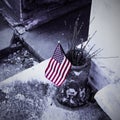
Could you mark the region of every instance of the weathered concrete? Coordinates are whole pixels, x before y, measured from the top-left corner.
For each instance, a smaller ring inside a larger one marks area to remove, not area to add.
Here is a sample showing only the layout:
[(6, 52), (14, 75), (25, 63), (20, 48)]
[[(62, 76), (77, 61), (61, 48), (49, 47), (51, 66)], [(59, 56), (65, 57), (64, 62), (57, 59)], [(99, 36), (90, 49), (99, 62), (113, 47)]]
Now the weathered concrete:
[[(80, 23), (81, 25), (83, 21), (84, 23), (83, 28), (82, 28), (80, 36), (82, 38), (83, 38), (85, 41), (88, 35), (88, 31), (90, 11), (90, 5), (87, 6), (81, 9), (79, 9), (61, 17), (43, 25), (36, 29), (28, 32), (21, 36), (24, 40), (33, 50), (37, 52), (38, 55), (45, 59), (46, 59), (52, 56), (54, 50), (56, 46), (58, 41), (60, 41), (65, 51), (65, 53), (68, 49), (68, 42), (71, 37), (72, 39), (74, 25), (75, 21), (79, 14), (80, 14)], [(70, 31), (70, 27), (71, 25), (71, 29)]]
[(62, 3), (61, 0), (54, 2), (56, 1), (45, 1), (47, 0), (39, 1), (34, 1), (18, 0), (19, 1), (14, 0), (8, 1), (10, 0), (2, 0), (0, 8), (4, 8), (2, 10), (4, 16), (11, 26), (24, 26), (26, 30), (29, 30), (35, 28), (37, 26), (47, 22), (61, 16), (78, 8), (85, 7), (83, 6), (87, 5), (91, 3), (91, 0), (71, 0), (73, 1), (66, 0), (62, 0)]
[[(94, 61), (93, 68), (94, 72), (92, 71), (91, 73), (95, 80), (93, 82), (94, 86), (98, 89), (100, 89), (107, 85), (107, 84), (116, 82), (120, 80), (120, 76), (119, 72), (120, 68), (120, 46), (119, 48), (120, 42), (119, 38), (120, 28), (119, 20), (120, 22), (120, 13), (119, 15), (120, 7), (120, 1), (116, 0), (102, 0), (104, 1), (93, 0), (92, 2), (91, 15), (91, 19), (95, 18), (91, 24), (90, 27), (89, 34), (93, 34), (97, 29), (97, 32), (95, 36), (93, 37), (91, 41), (91, 45), (96, 44), (95, 49), (102, 48), (103, 50), (97, 57), (99, 58), (92, 61)], [(102, 77), (99, 77), (100, 76)]]
[(91, 82), (95, 88), (96, 87), (99, 90), (95, 96), (95, 98), (102, 109), (108, 114), (111, 119), (115, 120), (119, 120), (120, 116), (120, 101), (119, 103), (120, 95), (119, 97), (120, 86), (119, 81), (120, 83), (120, 76), (119, 72), (120, 68), (120, 51), (119, 53), (120, 48), (119, 47), (120, 43), (119, 39), (120, 27), (119, 20), (120, 22), (120, 13), (119, 15), (120, 7), (120, 1), (116, 0), (102, 0), (104, 1), (93, 0), (92, 5), (91, 15), (91, 19), (94, 18), (94, 20), (91, 24), (90, 27), (89, 34), (91, 34), (96, 30), (98, 31), (91, 41), (91, 45), (96, 44), (96, 45), (95, 49), (102, 48), (103, 50), (98, 56), (97, 55), (98, 59), (94, 59), (93, 62), (91, 70), (91, 76), (95, 79), (91, 80)]
[[(83, 108), (73, 109), (67, 108), (58, 104), (55, 98), (55, 92), (57, 88), (54, 86), (52, 82), (51, 82), (46, 78), (44, 73), (49, 61), (49, 59), (48, 59), (28, 69), (23, 71), (23, 72), (17, 74), (12, 77), (9, 78), (1, 82), (0, 83), (0, 89), (2, 89), (5, 93), (9, 94), (9, 93), (14, 85), (16, 84), (14, 83), (25, 83), (32, 82), (34, 83), (36, 81), (41, 82), (39, 83), (49, 84), (46, 97), (47, 101), (44, 102), (44, 103), (46, 107), (43, 109), (42, 110), (42, 116), (37, 120), (54, 120), (52, 119), (61, 120), (100, 120), (98, 119), (102, 120), (102, 119), (106, 120), (110, 120), (108, 116), (96, 105), (98, 104), (91, 104), (93, 103), (86, 105), (88, 106), (81, 107)], [(32, 86), (32, 89), (34, 89), (34, 86)], [(16, 111), (14, 114), (16, 115)], [(38, 115), (34, 115), (35, 117)], [(30, 104), (32, 103), (30, 102), (29, 102)], [(40, 99), (42, 100), (41, 97)], [(23, 113), (22, 115), (24, 115)], [(36, 104), (35, 105), (36, 107)]]
[(0, 13), (0, 50), (1, 50), (9, 46), (10, 44), (11, 39), (13, 34), (13, 31), (10, 27), (5, 20), (1, 15)]
[(120, 91), (120, 83), (116, 83), (118, 84), (112, 84), (108, 85), (99, 91), (97, 93), (95, 96), (95, 98), (104, 111), (109, 115), (112, 120), (119, 120), (120, 118), (120, 94), (117, 92)]
[(21, 72), (11, 77), (10, 77), (7, 79), (1, 82), (0, 83), (0, 87), (3, 86), (5, 86), (9, 84), (13, 84), (17, 81), (20, 81), (24, 83), (25, 81), (25, 83), (29, 81), (36, 80), (43, 83), (47, 84), (47, 83), (51, 85), (53, 83), (51, 82), (46, 78), (44, 72), (45, 74), (45, 70), (48, 64), (49, 60), (50, 59), (46, 60), (30, 68), (28, 68), (28, 69)]

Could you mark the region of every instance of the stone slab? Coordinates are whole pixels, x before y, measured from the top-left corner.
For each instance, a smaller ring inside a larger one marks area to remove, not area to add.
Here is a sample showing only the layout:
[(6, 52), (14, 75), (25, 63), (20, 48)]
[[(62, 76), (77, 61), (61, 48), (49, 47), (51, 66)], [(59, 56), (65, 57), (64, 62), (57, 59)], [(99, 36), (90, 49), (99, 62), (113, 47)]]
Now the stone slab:
[[(52, 55), (54, 51), (58, 41), (60, 41), (62, 46), (65, 51), (66, 53), (68, 49), (68, 42), (71, 37), (72, 39), (74, 24), (76, 19), (80, 14), (80, 23), (81, 25), (83, 21), (84, 23), (83, 28), (81, 32), (81, 36), (79, 37), (86, 39), (88, 35), (88, 27), (85, 27), (89, 25), (89, 21), (90, 5), (81, 9), (81, 8), (77, 10), (63, 16), (49, 22), (43, 25), (42, 25), (38, 28), (31, 31), (26, 32), (26, 33), (21, 36), (26, 43), (40, 56), (45, 59), (47, 59), (52, 56)], [(70, 29), (71, 26), (71, 31)]]
[(53, 84), (46, 78), (44, 72), (45, 74), (45, 70), (48, 64), (49, 60), (49, 59), (46, 60), (36, 65), (21, 72), (11, 77), (10, 77), (7, 79), (1, 82), (0, 83), (0, 88), (7, 85), (13, 84), (18, 81), (20, 81), (24, 83), (28, 82), (29, 81), (36, 80), (43, 83), (48, 84), (46, 83), (51, 84)]
[[(97, 32), (93, 38), (92, 39), (90, 43), (91, 47), (94, 43), (96, 45), (93, 51), (99, 48), (103, 49), (103, 50), (97, 57), (96, 55), (96, 59), (93, 60), (94, 62), (95, 69), (93, 70), (98, 74), (92, 74), (93, 78), (95, 79), (93, 83), (95, 87), (96, 87), (99, 89), (103, 88), (107, 84), (116, 82), (120, 80), (120, 76), (119, 72), (120, 68), (120, 46), (119, 48), (120, 42), (119, 38), (120, 28), (119, 20), (120, 22), (120, 13), (119, 15), (120, 7), (120, 1), (116, 0), (105, 0), (103, 1), (93, 0), (91, 10), (91, 20), (94, 18), (93, 22), (90, 25), (89, 34), (92, 35), (97, 29)], [(99, 76), (105, 76), (103, 77), (97, 77)], [(94, 73), (96, 73), (95, 72), (91, 72)]]
[(118, 84), (112, 84), (108, 85), (96, 93), (95, 98), (96, 99), (98, 103), (101, 107), (109, 116), (112, 120), (119, 120), (120, 118), (120, 93), (119, 95), (120, 87), (120, 83), (116, 83)]
[[(65, 107), (59, 104), (55, 99), (55, 92), (57, 88), (53, 85), (53, 83), (48, 80), (45, 76), (44, 73), (50, 59), (48, 59), (34, 66), (23, 71), (22, 72), (15, 75), (1, 82), (0, 83), (0, 89), (2, 89), (2, 91), (8, 94), (13, 88), (14, 90), (13, 85), (14, 87), (15, 83), (21, 84), (19, 83), (27, 83), (32, 82), (30, 83), (37, 81), (41, 83), (48, 84), (49, 86), (47, 92), (48, 92), (46, 96), (45, 97), (47, 101), (44, 103), (46, 107), (43, 109), (42, 110), (42, 114), (41, 118), (37, 118), (43, 120), (51, 120), (55, 119), (60, 120), (64, 119), (69, 120), (95, 120), (102, 119), (109, 120), (109, 117), (99, 108), (97, 104), (90, 104), (86, 106), (77, 109), (69, 108)], [(22, 95), (21, 91), (16, 95), (20, 95), (25, 96), (23, 95)], [(33, 90), (35, 86), (32, 86), (32, 88)], [(40, 91), (44, 89), (39, 89)], [(16, 112), (13, 113), (16, 115)], [(35, 118), (37, 116), (36, 114)], [(41, 97), (40, 99), (42, 100)], [(38, 90), (37, 92), (39, 92)], [(27, 97), (26, 99), (28, 99)], [(30, 101), (29, 103), (31, 103)], [(21, 104), (21, 101), (20, 102)], [(39, 108), (39, 105), (38, 106)]]
[(0, 50), (1, 50), (9, 46), (11, 41), (11, 39), (13, 35), (13, 31), (5, 20), (0, 13)]

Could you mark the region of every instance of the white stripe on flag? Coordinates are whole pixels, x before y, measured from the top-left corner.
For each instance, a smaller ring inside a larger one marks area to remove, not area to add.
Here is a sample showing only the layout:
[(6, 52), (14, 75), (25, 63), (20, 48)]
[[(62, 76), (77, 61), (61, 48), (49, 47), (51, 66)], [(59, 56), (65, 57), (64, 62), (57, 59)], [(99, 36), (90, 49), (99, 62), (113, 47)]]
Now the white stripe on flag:
[(70, 65), (68, 65), (66, 70), (65, 71), (64, 75), (62, 79), (58, 84), (58, 86), (62, 84), (65, 79), (67, 73), (68, 73), (70, 66), (71, 68), (71, 63), (68, 64)]
[(57, 61), (56, 63), (55, 59), (52, 66), (52, 69), (51, 69), (49, 74), (48, 74), (47, 78), (50, 79), (53, 73), (56, 66)]
[(68, 60), (64, 63), (66, 64), (64, 65), (62, 70), (59, 76), (59, 78), (56, 82), (57, 85), (61, 80), (61, 79), (65, 79), (62, 77), (66, 75), (65, 72), (67, 72), (66, 67), (68, 68), (69, 61)]
[(57, 63), (54, 71), (53, 72), (51, 77), (50, 80), (53, 81), (55, 76), (56, 76), (58, 70), (60, 65), (60, 63)]
[(53, 62), (56, 60), (52, 59), (51, 60), (49, 64), (50, 65), (49, 68), (47, 67), (48, 68), (46, 72), (46, 78), (48, 76), (50, 71), (51, 71), (53, 64)]
[(57, 68), (58, 70), (58, 72), (53, 81), (55, 83), (61, 72), (62, 68), (64, 65), (65, 59), (66, 61), (65, 56), (59, 68)]
[(46, 78), (58, 86), (62, 84), (63, 83), (68, 72), (71, 66), (71, 64), (67, 58), (66, 57), (63, 50), (62, 46), (59, 44), (58, 44), (51, 59), (50, 60), (47, 67), (45, 71), (45, 74)]

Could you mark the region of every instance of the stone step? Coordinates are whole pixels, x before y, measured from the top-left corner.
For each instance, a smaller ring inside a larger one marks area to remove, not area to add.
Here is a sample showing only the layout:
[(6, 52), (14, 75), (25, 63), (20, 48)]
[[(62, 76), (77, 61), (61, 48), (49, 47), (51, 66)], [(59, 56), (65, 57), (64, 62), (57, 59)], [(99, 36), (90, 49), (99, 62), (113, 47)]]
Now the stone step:
[(33, 30), (29, 31), (28, 31), (22, 35), (21, 34), (21, 38), (26, 45), (31, 49), (39, 56), (44, 59), (47, 59), (51, 57), (53, 53), (58, 41), (60, 41), (62, 46), (66, 53), (68, 50), (68, 43), (70, 39), (71, 41), (73, 34), (73, 30), (76, 19), (78, 16), (79, 15), (80, 15), (80, 19), (79, 24), (81, 25), (83, 22), (84, 24), (81, 31), (80, 38), (83, 38), (85, 42), (86, 38), (87, 40), (89, 25), (90, 9), (90, 5), (89, 5), (85, 7), (84, 7), (65, 15), (47, 23)]
[(101, 107), (109, 116), (112, 120), (119, 120), (120, 118), (120, 93), (119, 95), (120, 87), (120, 83), (116, 83), (118, 84), (112, 84), (108, 85), (96, 93), (95, 98), (96, 99), (98, 103)]

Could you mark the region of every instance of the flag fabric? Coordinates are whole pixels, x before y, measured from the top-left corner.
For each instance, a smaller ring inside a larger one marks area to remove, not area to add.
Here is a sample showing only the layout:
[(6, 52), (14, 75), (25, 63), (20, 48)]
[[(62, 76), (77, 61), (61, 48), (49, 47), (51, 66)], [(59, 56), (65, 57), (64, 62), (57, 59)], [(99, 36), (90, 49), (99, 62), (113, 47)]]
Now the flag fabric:
[(64, 53), (63, 49), (60, 43), (58, 43), (58, 44), (51, 59), (50, 60), (47, 67), (45, 71), (45, 75), (48, 80), (52, 81), (55, 85), (60, 86), (64, 81), (67, 75), (67, 74), (69, 71), (71, 67), (71, 63), (70, 62), (66, 57)]

